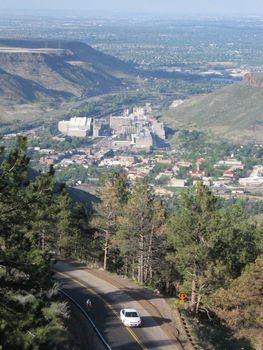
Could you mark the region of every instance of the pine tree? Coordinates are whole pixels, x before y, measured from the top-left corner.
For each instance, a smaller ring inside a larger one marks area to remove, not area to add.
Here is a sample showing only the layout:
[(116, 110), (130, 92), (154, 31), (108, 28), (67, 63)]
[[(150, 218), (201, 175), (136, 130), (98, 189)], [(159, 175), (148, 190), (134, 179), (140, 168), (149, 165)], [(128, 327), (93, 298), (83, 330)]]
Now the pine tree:
[[(50, 274), (50, 251), (39, 243), (39, 230), (33, 230), (36, 226), (38, 218), (43, 216), (43, 212), (39, 217), (42, 200), (46, 193), (41, 193), (37, 184), (40, 180), (36, 180), (35, 184), (28, 182), (27, 173), (29, 160), (26, 154), (26, 138), (19, 137), (17, 141), (17, 147), (6, 156), (3, 151), (1, 155), (0, 166), (0, 280), (0, 312), (1, 316), (0, 325), (0, 342), (4, 349), (58, 349), (62, 347), (66, 348), (65, 337), (63, 336), (64, 330), (59, 319), (59, 315), (67, 313), (64, 303), (56, 303), (53, 296), (54, 286)], [(49, 226), (52, 227), (52, 221)]]
[(254, 261), (257, 257), (258, 251), (256, 244), (256, 227), (248, 221), (244, 213), (239, 207), (235, 206), (225, 209), (219, 209), (216, 198), (205, 185), (199, 184), (187, 193), (182, 194), (179, 208), (172, 216), (169, 221), (168, 228), (169, 228), (168, 237), (170, 242), (174, 248), (174, 252), (168, 255), (168, 259), (176, 264), (176, 267), (182, 277), (182, 281), (185, 287), (191, 294), (190, 310), (198, 312), (202, 298), (206, 297), (213, 293), (220, 286), (227, 286), (235, 278), (239, 276), (247, 264)]
[(55, 204), (56, 200), (55, 191), (55, 177), (53, 168), (51, 167), (48, 173), (37, 177), (34, 181), (30, 183), (27, 189), (26, 194), (31, 211), (34, 215), (28, 217), (28, 231), (27, 235), (31, 240), (34, 245), (43, 250), (54, 250), (57, 243), (56, 230), (57, 221)]
[(79, 259), (86, 262), (96, 262), (100, 260), (101, 254), (101, 248), (100, 241), (96, 234), (97, 234), (96, 229), (91, 225), (92, 221), (93, 213), (91, 209), (86, 207), (84, 204), (79, 204), (74, 206), (71, 210), (71, 221), (72, 225), (70, 230), (71, 234), (69, 241), (70, 245), (68, 248), (68, 255), (74, 258)]
[(108, 264), (109, 252), (111, 248), (114, 236), (116, 234), (118, 222), (118, 217), (120, 214), (122, 207), (126, 201), (128, 196), (127, 185), (121, 175), (117, 173), (113, 173), (103, 179), (103, 182), (98, 194), (101, 201), (96, 208), (97, 212), (97, 216), (95, 217), (94, 224), (102, 233), (104, 237), (104, 251), (103, 266), (104, 270), (108, 270)]
[(120, 247), (125, 261), (126, 269), (126, 273), (130, 272), (131, 276), (134, 278), (136, 277), (139, 283), (151, 282), (153, 278), (153, 273), (154, 263), (156, 267), (156, 258), (159, 253), (158, 246), (162, 236), (165, 217), (165, 214), (160, 202), (156, 201), (148, 184), (143, 180), (137, 180), (131, 191), (127, 204), (124, 206), (122, 214), (119, 219), (120, 224), (119, 229), (118, 236), (120, 240)]
[(254, 263), (249, 265), (240, 277), (239, 277), (232, 282), (229, 288), (225, 289), (220, 289), (213, 295), (213, 307), (217, 314), (229, 327), (235, 331), (238, 336), (247, 338), (253, 341), (256, 345), (258, 350), (263, 350), (263, 255), (260, 255)]
[(191, 191), (182, 194), (180, 200), (180, 206), (170, 219), (169, 224), (169, 232), (168, 236), (169, 240), (173, 245), (175, 250), (174, 254), (169, 255), (168, 260), (174, 261), (178, 270), (182, 276), (187, 288), (191, 290), (191, 311), (198, 310), (202, 290), (204, 286), (203, 276), (210, 262), (209, 253), (211, 245), (209, 233), (206, 227), (214, 214), (216, 207), (216, 199), (205, 186), (199, 184)]

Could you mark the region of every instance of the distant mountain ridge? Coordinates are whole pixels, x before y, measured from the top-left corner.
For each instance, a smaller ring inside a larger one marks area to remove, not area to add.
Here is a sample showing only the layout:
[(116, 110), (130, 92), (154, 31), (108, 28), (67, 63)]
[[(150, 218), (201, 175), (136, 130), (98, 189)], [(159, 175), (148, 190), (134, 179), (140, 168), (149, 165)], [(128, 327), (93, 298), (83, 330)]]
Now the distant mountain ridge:
[(263, 142), (263, 73), (252, 73), (245, 76), (241, 83), (228, 86), (207, 95), (199, 96), (190, 99), (174, 109), (164, 114), (163, 120), (169, 126), (174, 129), (179, 129), (198, 130), (206, 132), (213, 141), (224, 140), (240, 143)]
[(110, 92), (119, 91), (123, 85), (124, 81), (130, 80), (134, 73), (133, 66), (116, 58), (98, 51), (86, 44), (81, 42), (59, 41), (0, 39), (0, 127), (6, 123), (10, 123), (14, 120), (22, 123), (25, 121), (42, 120), (45, 115), (51, 111), (59, 112), (62, 103), (72, 103), (82, 99)]
[(69, 56), (68, 58), (82, 61), (87, 62), (103, 70), (109, 69), (109, 73), (115, 74), (131, 72), (132, 68), (130, 64), (120, 60), (117, 58), (101, 52), (84, 43), (76, 41), (52, 40), (26, 40), (4, 39), (0, 39), (0, 47), (20, 48), (39, 49), (43, 49), (66, 50)]

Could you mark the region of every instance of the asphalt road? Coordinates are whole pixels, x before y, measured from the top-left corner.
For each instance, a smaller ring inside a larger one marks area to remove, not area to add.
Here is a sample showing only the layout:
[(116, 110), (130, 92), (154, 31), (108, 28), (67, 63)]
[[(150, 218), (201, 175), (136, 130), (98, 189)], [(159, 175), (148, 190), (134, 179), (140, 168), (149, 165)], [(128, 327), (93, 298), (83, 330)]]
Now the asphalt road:
[[(176, 350), (177, 346), (174, 340), (168, 338), (156, 321), (143, 306), (128, 295), (111, 284), (100, 279), (92, 274), (86, 269), (63, 262), (56, 263), (56, 277), (61, 283), (61, 288), (67, 293), (84, 308), (86, 300), (91, 299), (93, 307), (89, 312), (89, 315), (98, 329), (112, 349), (117, 350), (139, 350), (143, 349), (166, 350)], [(130, 328), (123, 326), (120, 320), (119, 315), (120, 310), (126, 307), (136, 308), (139, 312), (142, 318), (142, 328)]]

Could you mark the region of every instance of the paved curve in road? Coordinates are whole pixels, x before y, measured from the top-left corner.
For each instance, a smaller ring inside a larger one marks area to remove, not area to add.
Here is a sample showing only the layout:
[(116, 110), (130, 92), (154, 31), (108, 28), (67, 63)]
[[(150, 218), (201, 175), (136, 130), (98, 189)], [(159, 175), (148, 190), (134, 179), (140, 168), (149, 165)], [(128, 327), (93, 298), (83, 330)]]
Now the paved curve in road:
[[(85, 307), (85, 302), (87, 298), (91, 298), (93, 306), (91, 311), (89, 311), (90, 316), (98, 329), (113, 350), (148, 350), (177, 350), (178, 348), (175, 341), (167, 336), (151, 315), (144, 309), (140, 303), (134, 300), (126, 293), (109, 283), (102, 280), (93, 274), (89, 273), (88, 269), (74, 266), (68, 263), (59, 261), (56, 265), (56, 277), (62, 284), (62, 288), (83, 307)], [(129, 307), (136, 308), (139, 312), (142, 318), (143, 327), (130, 329), (123, 326), (119, 318), (119, 311), (125, 307)]]

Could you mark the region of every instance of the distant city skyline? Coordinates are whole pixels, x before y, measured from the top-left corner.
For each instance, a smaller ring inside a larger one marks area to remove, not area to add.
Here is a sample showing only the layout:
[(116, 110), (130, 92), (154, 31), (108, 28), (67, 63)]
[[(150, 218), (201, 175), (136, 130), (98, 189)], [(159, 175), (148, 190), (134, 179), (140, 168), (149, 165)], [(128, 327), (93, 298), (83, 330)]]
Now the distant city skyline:
[(185, 0), (183, 3), (178, 0), (98, 0), (94, 1), (88, 0), (42, 0), (9, 0), (0, 4), (0, 11), (6, 10), (29, 11), (29, 12), (42, 10), (46, 13), (50, 10), (57, 10), (62, 12), (66, 12), (72, 10), (76, 13), (89, 14), (87, 13), (110, 14), (122, 13), (165, 14), (174, 15), (178, 14), (201, 15), (243, 15), (263, 15), (263, 4), (262, 0), (203, 0)]

